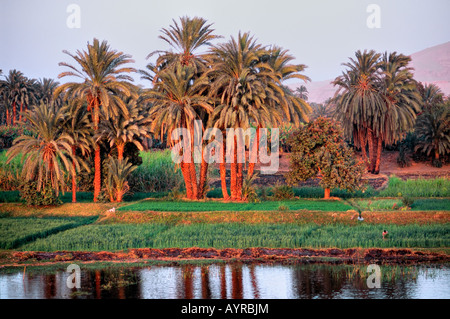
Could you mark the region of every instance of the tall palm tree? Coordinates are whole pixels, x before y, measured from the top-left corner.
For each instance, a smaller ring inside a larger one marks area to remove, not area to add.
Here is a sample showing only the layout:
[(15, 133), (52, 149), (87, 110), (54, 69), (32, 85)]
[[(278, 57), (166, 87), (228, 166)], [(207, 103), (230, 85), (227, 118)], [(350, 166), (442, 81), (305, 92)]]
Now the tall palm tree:
[(41, 190), (46, 181), (50, 181), (53, 188), (58, 196), (59, 191), (65, 189), (64, 176), (65, 172), (71, 172), (72, 168), (70, 160), (72, 155), (72, 149), (73, 139), (63, 130), (64, 116), (63, 110), (52, 107), (54, 106), (42, 104), (34, 106), (32, 110), (25, 112), (24, 116), (27, 120), (26, 125), (27, 129), (35, 133), (34, 135), (21, 135), (14, 141), (14, 145), (7, 151), (7, 164), (16, 156), (21, 156), (23, 167), (22, 175), (25, 181), (37, 180), (38, 186), (37, 191)]
[(379, 125), (380, 125), (378, 138), (374, 141), (374, 145), (376, 145), (377, 151), (374, 173), (378, 175), (380, 165), (382, 145), (383, 141), (387, 145), (391, 145), (400, 140), (409, 132), (413, 129), (416, 120), (416, 116), (421, 110), (421, 98), (416, 83), (413, 78), (412, 69), (407, 65), (412, 61), (410, 57), (396, 52), (390, 53), (383, 53), (381, 68), (383, 76), (380, 89), (386, 106), (386, 113), (380, 115)]
[[(215, 46), (211, 49), (212, 57), (212, 76), (214, 80), (211, 85), (211, 95), (218, 99), (218, 103), (212, 115), (213, 126), (222, 130), (230, 128), (237, 129), (241, 128), (245, 130), (253, 125), (259, 128), (275, 121), (279, 113), (272, 111), (272, 104), (266, 102), (268, 96), (276, 99), (273, 89), (266, 82), (278, 81), (270, 65), (262, 60), (263, 55), (268, 52), (248, 33), (239, 33), (238, 38)], [(239, 150), (236, 136), (233, 141), (228, 141), (233, 145), (233, 159), (231, 163), (231, 170), (230, 187), (232, 200), (240, 200), (242, 196), (243, 174), (243, 163), (238, 163), (237, 154), (243, 154), (243, 149)], [(225, 178), (224, 169), (225, 163), (222, 163), (221, 171), (222, 187), (224, 198), (228, 196), (224, 183)]]
[(355, 145), (361, 147), (363, 155), (363, 159), (367, 162), (366, 149), (366, 145), (369, 145), (370, 162), (368, 166), (369, 171), (373, 173), (376, 160), (376, 149), (373, 148), (373, 141), (380, 133), (380, 115), (386, 112), (386, 104), (379, 90), (381, 83), (381, 63), (380, 59), (381, 55), (373, 50), (361, 52), (359, 49), (355, 54), (356, 59), (350, 58), (350, 62), (342, 64), (348, 68), (343, 74), (335, 79), (332, 84), (339, 87), (335, 94), (337, 119), (343, 123), (344, 131), (346, 135), (353, 138)]
[[(149, 116), (152, 120), (151, 131), (155, 133), (160, 132), (162, 134), (167, 133), (169, 145), (174, 146), (174, 142), (171, 137), (172, 132), (177, 129), (187, 129), (191, 137), (194, 137), (194, 121), (200, 118), (200, 113), (202, 110), (211, 114), (213, 107), (209, 102), (209, 98), (203, 94), (206, 87), (209, 83), (208, 78), (204, 75), (197, 78), (193, 67), (176, 64), (174, 68), (159, 72), (158, 80), (155, 84), (152, 90), (147, 91), (144, 95), (147, 100), (151, 102), (153, 106), (150, 110)], [(198, 195), (198, 188), (196, 176), (195, 164), (193, 158), (193, 138), (191, 138), (191, 143), (188, 144), (187, 139), (183, 139), (183, 156), (180, 164), (186, 187), (186, 193), (188, 198), (193, 199), (197, 199)]]
[(170, 51), (163, 51), (159, 50), (151, 53), (146, 57), (149, 58), (155, 54), (159, 54), (156, 64), (148, 64), (147, 69), (151, 72), (145, 71), (140, 71), (147, 80), (154, 81), (158, 76), (158, 71), (167, 68), (173, 67), (178, 63), (184, 66), (189, 66), (193, 67), (195, 73), (202, 73), (206, 71), (205, 53), (197, 53), (202, 47), (211, 45), (211, 41), (221, 37), (213, 34), (212, 24), (208, 24), (205, 19), (197, 17), (191, 18), (186, 16), (180, 18), (180, 25), (173, 19), (173, 24), (168, 28), (161, 29), (162, 34), (158, 37), (165, 41), (176, 52)]
[(438, 104), (442, 103), (445, 101), (443, 99), (444, 95), (440, 88), (440, 87), (434, 84), (425, 84), (425, 85), (420, 82), (418, 83), (417, 84), (417, 88), (421, 96), (422, 100), (422, 107), (424, 111), (429, 110), (434, 106)]
[[(83, 99), (87, 102), (87, 108), (92, 114), (93, 129), (97, 131), (100, 120), (100, 108), (105, 117), (116, 116), (121, 113), (128, 117), (128, 110), (122, 96), (131, 96), (133, 79), (128, 74), (136, 71), (135, 69), (124, 65), (134, 62), (129, 55), (111, 49), (106, 41), (100, 42), (94, 38), (93, 43), (87, 45), (87, 51), (78, 51), (75, 55), (67, 51), (63, 51), (77, 62), (79, 69), (75, 66), (64, 62), (59, 63), (60, 66), (65, 66), (71, 70), (59, 74), (59, 78), (70, 76), (80, 78), (83, 82), (70, 82), (63, 84), (56, 89), (54, 95), (57, 96), (64, 92), (64, 98), (73, 98), (77, 97)], [(100, 147), (97, 142), (95, 149), (94, 201), (96, 202), (100, 193), (101, 187), (101, 170)]]
[[(72, 138), (73, 143), (71, 143), (72, 153), (72, 202), (76, 202), (76, 194), (77, 190), (76, 173), (80, 171), (81, 166), (88, 172), (91, 170), (83, 158), (87, 157), (90, 153), (91, 149), (94, 144), (92, 136), (93, 135), (91, 123), (89, 119), (85, 101), (78, 99), (69, 100), (68, 103), (61, 108), (65, 116), (63, 127), (65, 133)], [(76, 153), (81, 153), (81, 157)]]

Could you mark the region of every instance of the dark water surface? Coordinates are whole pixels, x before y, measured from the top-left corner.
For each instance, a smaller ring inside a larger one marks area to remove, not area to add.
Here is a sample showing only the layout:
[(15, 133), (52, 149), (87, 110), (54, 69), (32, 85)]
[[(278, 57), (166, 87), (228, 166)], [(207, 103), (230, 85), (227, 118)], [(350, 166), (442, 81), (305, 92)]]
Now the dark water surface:
[(107, 267), (99, 269), (91, 269), (81, 265), (80, 288), (69, 288), (67, 282), (71, 273), (61, 270), (29, 270), (17, 269), (0, 272), (0, 299), (70, 299), (74, 298), (89, 299), (131, 298), (138, 299), (271, 299), (346, 299), (350, 298), (367, 299), (450, 299), (450, 265), (391, 266), (381, 267), (380, 288), (368, 288), (367, 265), (346, 266), (324, 265), (241, 264), (232, 264), (187, 265), (171, 266), (156, 266), (135, 268), (129, 267)]

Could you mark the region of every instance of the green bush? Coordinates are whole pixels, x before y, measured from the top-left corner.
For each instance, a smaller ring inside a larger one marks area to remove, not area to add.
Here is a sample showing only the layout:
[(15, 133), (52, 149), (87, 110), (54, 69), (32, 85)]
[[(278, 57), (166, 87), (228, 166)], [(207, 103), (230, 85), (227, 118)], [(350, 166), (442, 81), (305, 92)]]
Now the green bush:
[(272, 189), (272, 197), (276, 200), (283, 200), (290, 199), (294, 198), (294, 192), (291, 186), (276, 184)]
[(52, 186), (50, 181), (47, 181), (41, 190), (42, 191), (37, 191), (37, 181), (30, 181), (23, 184), (20, 191), (20, 196), (22, 200), (24, 200), (27, 205), (38, 206), (48, 206), (59, 205), (63, 203), (56, 194), (55, 190)]

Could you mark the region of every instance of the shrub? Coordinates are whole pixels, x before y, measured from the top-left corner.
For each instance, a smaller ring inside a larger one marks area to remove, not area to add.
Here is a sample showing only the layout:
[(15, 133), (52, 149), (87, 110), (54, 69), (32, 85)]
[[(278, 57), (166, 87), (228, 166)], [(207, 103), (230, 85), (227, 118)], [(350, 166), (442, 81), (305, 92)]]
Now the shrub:
[(292, 188), (292, 187), (286, 185), (276, 184), (272, 189), (272, 197), (276, 200), (281, 200), (290, 199), (294, 198), (294, 192)]
[(30, 181), (25, 183), (21, 186), (20, 195), (21, 199), (24, 200), (27, 205), (38, 206), (48, 206), (59, 205), (63, 203), (58, 197), (50, 181), (48, 179), (42, 187), (41, 191), (37, 191), (38, 184), (37, 181)]

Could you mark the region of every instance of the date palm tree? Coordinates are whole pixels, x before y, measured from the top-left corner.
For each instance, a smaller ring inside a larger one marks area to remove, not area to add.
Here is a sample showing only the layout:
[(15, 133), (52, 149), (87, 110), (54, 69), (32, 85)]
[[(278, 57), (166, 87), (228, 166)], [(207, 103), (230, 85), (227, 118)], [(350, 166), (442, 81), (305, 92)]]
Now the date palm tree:
[(421, 110), (421, 98), (416, 83), (413, 78), (412, 69), (407, 65), (412, 61), (410, 57), (396, 52), (390, 53), (385, 52), (381, 58), (382, 63), (381, 68), (383, 75), (380, 89), (386, 106), (386, 113), (380, 115), (380, 125), (378, 138), (374, 140), (374, 145), (377, 149), (374, 173), (378, 174), (380, 169), (381, 153), (383, 141), (387, 145), (391, 145), (400, 140), (409, 132), (413, 130), (416, 120), (416, 116)]
[(76, 203), (77, 182), (76, 173), (80, 171), (83, 168), (89, 172), (90, 168), (84, 159), (89, 155), (94, 144), (92, 126), (88, 114), (85, 101), (80, 99), (73, 99), (61, 108), (65, 116), (63, 127), (65, 133), (72, 138), (73, 143), (71, 143), (72, 153), (72, 202)]
[[(215, 46), (211, 49), (212, 59), (212, 76), (213, 80), (209, 93), (218, 101), (211, 118), (214, 127), (223, 130), (230, 128), (237, 129), (241, 128), (245, 130), (252, 125), (258, 128), (267, 126), (280, 119), (279, 113), (273, 111), (272, 104), (267, 102), (268, 97), (275, 99), (274, 87), (270, 87), (267, 83), (271, 81), (279, 81), (269, 64), (262, 59), (267, 52), (262, 45), (258, 44), (249, 33), (239, 34), (237, 39), (232, 38), (227, 42)], [(237, 137), (235, 136), (233, 141), (229, 141), (233, 146), (233, 159), (230, 166), (231, 177), (230, 182), (231, 200), (242, 200), (243, 170), (243, 163), (238, 163), (237, 154), (242, 154), (243, 150), (238, 148)], [(224, 198), (228, 198), (225, 181), (225, 163), (222, 163), (221, 169), (222, 189)]]
[(212, 24), (208, 24), (205, 19), (197, 17), (191, 18), (186, 16), (180, 18), (179, 24), (174, 20), (172, 25), (168, 28), (161, 29), (162, 34), (158, 37), (165, 41), (174, 51), (163, 51), (159, 50), (151, 53), (146, 57), (149, 58), (156, 54), (159, 55), (155, 64), (150, 63), (146, 66), (149, 71), (140, 71), (145, 78), (153, 82), (158, 76), (158, 71), (167, 68), (172, 68), (179, 63), (184, 66), (191, 66), (196, 74), (205, 72), (207, 68), (207, 64), (205, 60), (205, 53), (197, 53), (202, 47), (211, 45), (211, 41), (221, 37), (213, 34)]
[[(177, 129), (187, 129), (192, 138), (194, 134), (195, 125), (194, 121), (200, 119), (200, 111), (210, 113), (214, 110), (208, 97), (203, 94), (206, 87), (209, 83), (208, 78), (204, 75), (197, 78), (193, 67), (176, 64), (173, 69), (169, 69), (159, 72), (158, 80), (155, 84), (153, 88), (144, 94), (146, 100), (152, 103), (153, 107), (150, 109), (149, 116), (152, 121), (151, 127), (151, 131), (155, 133), (160, 132), (162, 134), (167, 133), (169, 145), (173, 147), (174, 143), (171, 137), (172, 132)], [(186, 187), (186, 194), (189, 199), (197, 199), (198, 195), (198, 187), (197, 183), (195, 165), (193, 157), (193, 137), (190, 144), (187, 139), (183, 139), (183, 156), (180, 164)]]
[(0, 88), (4, 97), (5, 104), (6, 120), (7, 125), (16, 125), (17, 115), (17, 109), (19, 105), (23, 108), (23, 104), (29, 102), (27, 93), (29, 88), (28, 84), (28, 80), (21, 71), (15, 70), (10, 70), (8, 75), (0, 83)]
[(23, 167), (22, 176), (24, 181), (37, 180), (38, 187), (37, 191), (41, 190), (46, 181), (50, 181), (53, 188), (58, 196), (59, 191), (65, 189), (64, 173), (73, 171), (71, 163), (73, 139), (65, 132), (63, 124), (65, 119), (64, 110), (42, 103), (25, 112), (24, 116), (27, 121), (25, 124), (27, 129), (34, 133), (33, 135), (22, 135), (15, 139), (14, 144), (7, 152), (7, 164), (16, 156), (21, 156), (21, 161), (24, 162)]
[[(58, 77), (61, 78), (68, 76), (79, 78), (82, 82), (70, 82), (63, 84), (56, 89), (54, 95), (57, 96), (62, 93), (64, 98), (79, 98), (84, 99), (87, 103), (87, 110), (92, 113), (91, 119), (94, 130), (97, 130), (100, 122), (100, 109), (102, 109), (102, 113), (107, 119), (111, 116), (117, 116), (122, 112), (127, 118), (128, 112), (126, 104), (123, 100), (122, 96), (131, 96), (133, 79), (128, 75), (136, 70), (125, 65), (134, 62), (130, 55), (111, 49), (106, 41), (100, 41), (94, 38), (93, 43), (87, 45), (87, 51), (78, 51), (74, 55), (67, 51), (63, 51), (77, 62), (79, 68), (70, 64), (62, 62), (58, 65), (69, 68), (69, 71), (60, 73)], [(96, 202), (100, 193), (101, 187), (101, 170), (100, 147), (98, 143), (95, 147), (95, 154), (94, 201)]]
[(376, 150), (373, 146), (374, 139), (378, 138), (380, 133), (380, 115), (385, 113), (387, 106), (380, 91), (382, 74), (380, 70), (382, 65), (380, 60), (381, 54), (377, 53), (373, 50), (361, 52), (359, 49), (355, 54), (355, 59), (350, 58), (350, 62), (342, 64), (348, 68), (332, 82), (338, 89), (335, 94), (337, 119), (343, 124), (344, 131), (347, 136), (353, 138), (355, 145), (361, 147), (364, 161), (367, 162), (366, 145), (369, 144), (369, 151), (370, 159), (368, 167), (369, 172), (373, 172), (376, 161)]
[(427, 156), (433, 155), (432, 165), (438, 167), (442, 165), (440, 161), (440, 156), (444, 156), (450, 153), (450, 101), (446, 101), (445, 103), (434, 105), (422, 113), (417, 119), (415, 126), (415, 132), (418, 139), (418, 143), (415, 147), (415, 151), (421, 151), (427, 154)]

